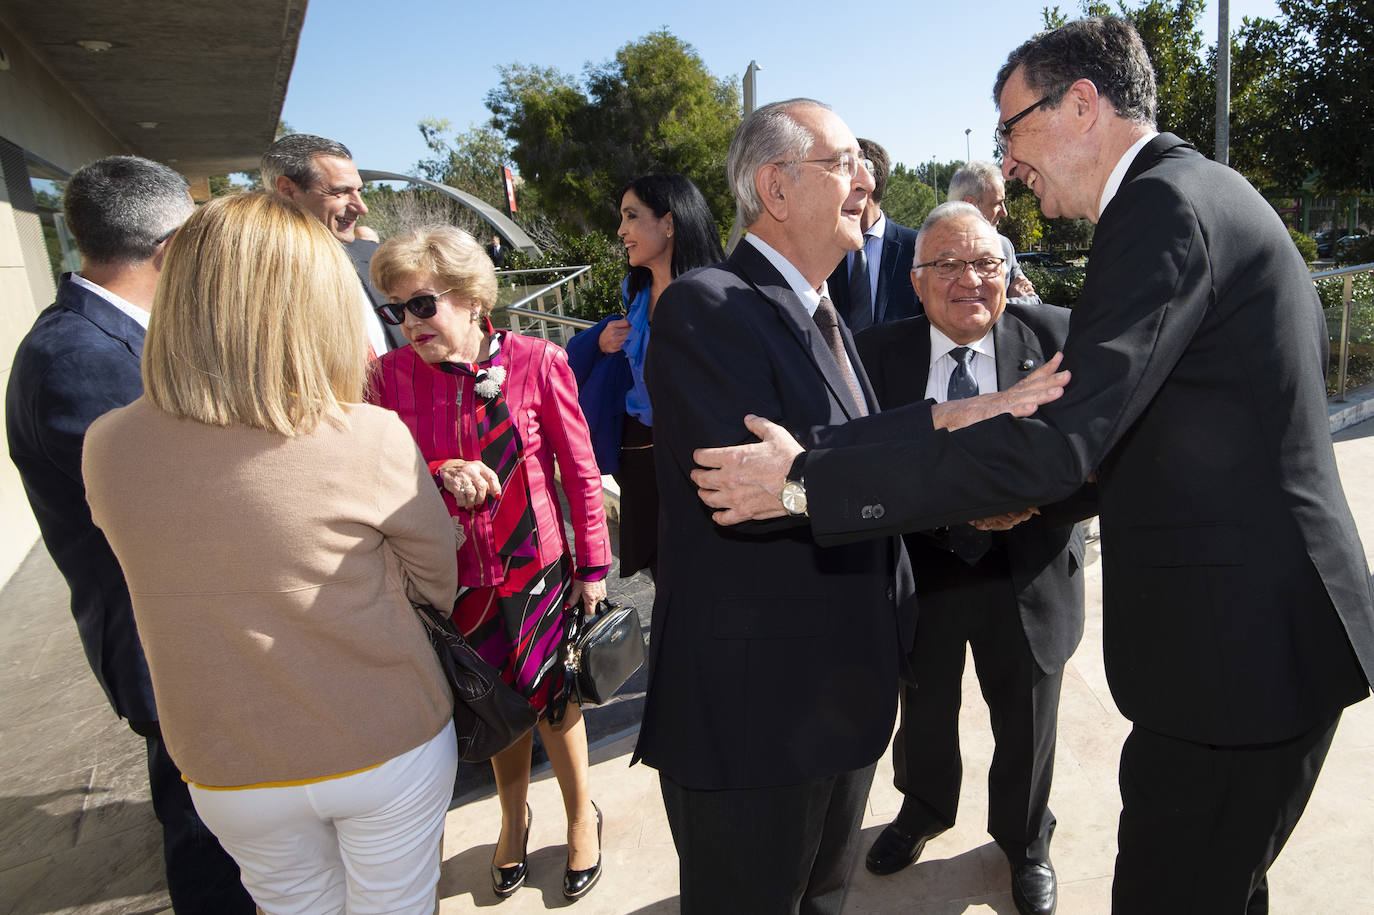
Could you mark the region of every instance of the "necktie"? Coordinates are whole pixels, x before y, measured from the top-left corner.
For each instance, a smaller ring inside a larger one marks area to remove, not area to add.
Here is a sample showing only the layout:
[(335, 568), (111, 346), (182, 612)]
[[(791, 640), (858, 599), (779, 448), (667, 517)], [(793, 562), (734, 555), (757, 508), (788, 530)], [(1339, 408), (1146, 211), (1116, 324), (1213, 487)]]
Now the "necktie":
[(856, 375), (847, 358), (838, 325), (838, 318), (832, 302), (828, 297), (822, 295), (813, 319), (846, 381), (859, 415), (867, 415), (864, 397)]
[[(989, 532), (979, 530), (967, 524), (957, 524), (950, 527), (949, 535), (951, 550), (969, 565), (974, 565), (985, 555), (991, 545), (991, 536)], [(950, 351), (950, 355), (957, 363), (949, 378), (947, 393), (947, 400), (954, 400), (977, 396), (980, 390), (971, 368), (973, 352), (969, 347), (956, 347)]]
[(852, 333), (857, 333), (872, 324), (874, 318), (867, 261), (864, 246), (855, 251), (849, 277), (849, 297), (850, 303), (848, 324)]

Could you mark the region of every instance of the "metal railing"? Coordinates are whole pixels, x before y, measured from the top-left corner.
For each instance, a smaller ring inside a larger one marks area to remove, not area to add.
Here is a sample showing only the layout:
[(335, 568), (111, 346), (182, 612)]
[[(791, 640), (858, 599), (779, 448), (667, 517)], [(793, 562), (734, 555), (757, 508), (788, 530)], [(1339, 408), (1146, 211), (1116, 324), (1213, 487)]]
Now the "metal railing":
[(498, 281), (533, 274), (547, 275), (551, 273), (559, 277), (504, 307), (511, 330), (518, 333), (535, 336), (563, 345), (571, 335), (567, 329), (578, 330), (593, 326), (594, 322), (564, 314), (565, 305), (570, 307), (576, 303), (579, 280), (585, 283), (590, 264), (557, 268), (541, 268), (497, 271)]
[[(1374, 271), (1374, 263), (1359, 265), (1323, 271), (1311, 275), (1314, 283), (1320, 280), (1337, 277), (1342, 277), (1342, 299), (1338, 348), (1337, 353), (1337, 382), (1331, 398), (1338, 402), (1345, 402), (1349, 378), (1349, 369), (1352, 308), (1354, 304), (1354, 278), (1357, 274)], [(1364, 328), (1366, 336), (1374, 332), (1374, 328)]]

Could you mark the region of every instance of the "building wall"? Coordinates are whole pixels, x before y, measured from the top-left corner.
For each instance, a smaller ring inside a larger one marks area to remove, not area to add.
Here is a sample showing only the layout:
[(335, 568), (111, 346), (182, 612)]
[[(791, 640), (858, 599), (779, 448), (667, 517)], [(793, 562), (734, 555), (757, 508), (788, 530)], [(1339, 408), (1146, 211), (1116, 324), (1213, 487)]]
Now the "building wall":
[[(10, 31), (0, 24), (0, 44), (10, 68), (0, 71), (0, 392), (8, 385), (14, 351), (38, 313), (54, 299), (55, 290), (25, 161), (25, 152), (61, 172), (71, 173), (85, 163), (101, 156), (129, 152), (43, 68)], [(0, 465), (0, 583), (7, 580), (38, 538), (38, 531), (18, 476), (6, 453)], [(4, 418), (0, 411), (0, 440), (4, 440)]]

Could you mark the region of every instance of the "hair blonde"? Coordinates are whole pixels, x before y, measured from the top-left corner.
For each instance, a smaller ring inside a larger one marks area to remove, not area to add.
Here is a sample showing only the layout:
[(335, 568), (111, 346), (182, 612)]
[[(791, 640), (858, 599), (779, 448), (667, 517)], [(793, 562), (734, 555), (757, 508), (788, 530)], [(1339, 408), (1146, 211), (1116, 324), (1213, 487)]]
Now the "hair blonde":
[(367, 344), (360, 311), (358, 278), (337, 239), (317, 220), (291, 203), (263, 192), (214, 199), (194, 213), (172, 240), (156, 291), (142, 361), (145, 394), (154, 405), (168, 413), (219, 426), (241, 425), (291, 435), (312, 430), (322, 417), (345, 403), (361, 402), (365, 380)]
[(396, 296), (404, 279), (426, 274), (432, 275), (439, 286), (452, 290), (460, 298), (473, 299), (480, 303), (479, 315), (488, 316), (496, 302), (497, 282), (493, 263), (483, 247), (467, 232), (452, 226), (435, 224), (423, 226), (392, 238), (383, 243), (372, 256), (370, 270), (373, 285), (389, 296)]

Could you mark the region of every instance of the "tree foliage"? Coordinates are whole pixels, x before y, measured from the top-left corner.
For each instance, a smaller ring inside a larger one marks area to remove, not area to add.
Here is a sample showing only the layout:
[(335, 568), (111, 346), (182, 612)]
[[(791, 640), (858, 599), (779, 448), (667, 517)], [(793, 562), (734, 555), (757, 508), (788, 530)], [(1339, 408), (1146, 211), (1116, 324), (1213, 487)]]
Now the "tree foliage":
[(911, 227), (919, 227), (935, 204), (935, 195), (930, 186), (919, 180), (914, 172), (901, 163), (894, 163), (890, 169), (887, 186), (882, 203), (883, 212), (897, 223)]
[(474, 126), (461, 133), (452, 134), (450, 121), (433, 117), (420, 120), (418, 128), (433, 156), (416, 162), (415, 169), (420, 176), (474, 195), (502, 212), (506, 211), (506, 197), (503, 176), (503, 170), (508, 160), (507, 144), (503, 136), (492, 128)]
[(512, 144), (511, 154), (523, 178), (538, 191), (546, 212), (576, 227), (612, 230), (618, 221), (618, 191), (637, 176), (654, 171), (681, 172), (697, 183), (721, 226), (729, 226), (734, 209), (723, 170), (729, 142), (740, 122), (739, 96), (734, 82), (713, 77), (692, 46), (663, 29), (622, 46), (613, 60), (586, 67), (579, 81), (554, 69), (515, 63), (499, 68), (501, 83), (486, 95), (492, 126)]

